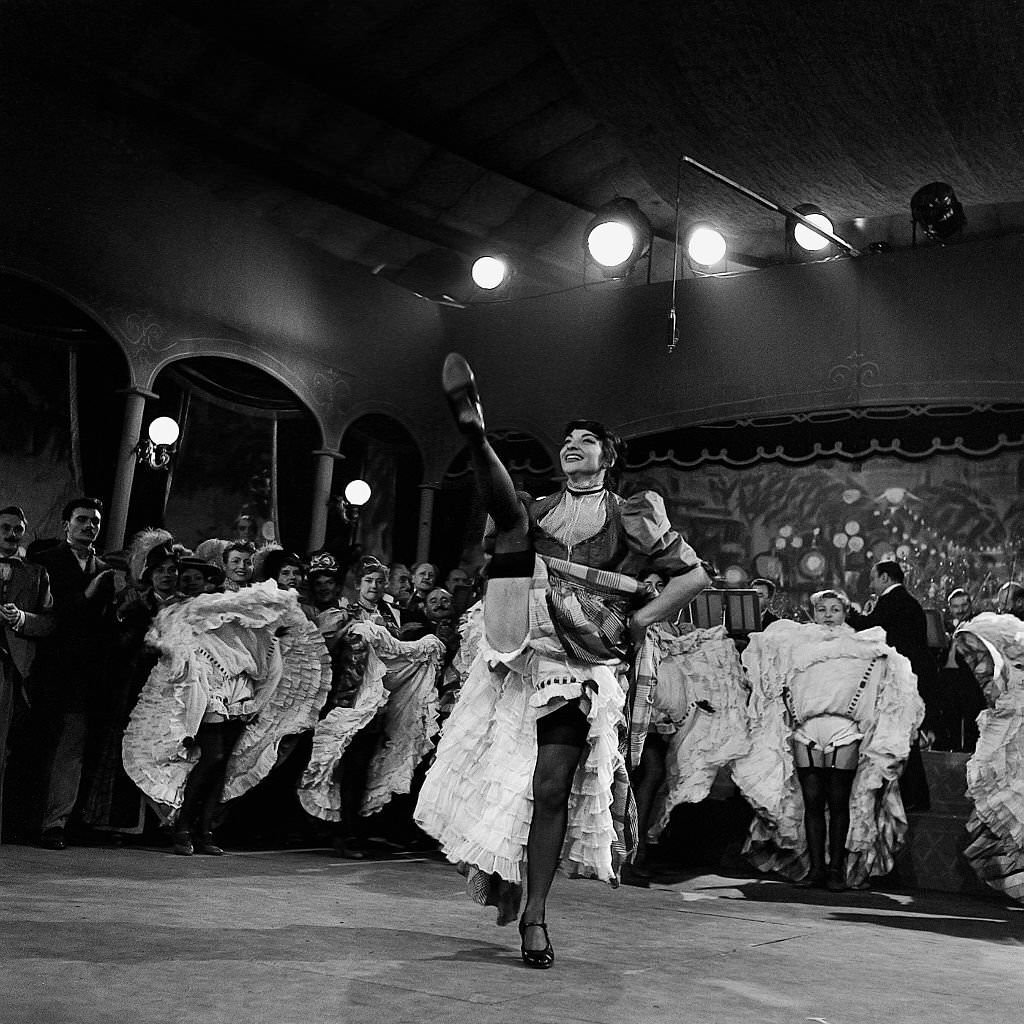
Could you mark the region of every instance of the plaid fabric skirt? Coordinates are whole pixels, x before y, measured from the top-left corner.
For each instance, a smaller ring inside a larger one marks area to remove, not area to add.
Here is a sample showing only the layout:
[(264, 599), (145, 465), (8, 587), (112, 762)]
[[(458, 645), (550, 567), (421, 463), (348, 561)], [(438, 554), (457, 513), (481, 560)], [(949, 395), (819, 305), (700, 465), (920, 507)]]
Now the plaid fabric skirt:
[[(611, 572), (587, 579), (594, 571), (538, 556), (529, 594), (529, 634), (520, 648), (508, 654), (492, 650), (485, 636), (463, 638), (479, 649), (438, 745), (435, 760), (423, 784), (415, 814), (416, 822), (439, 841), (448, 859), (504, 881), (520, 885), (524, 876), (527, 842), (533, 811), (532, 784), (537, 755), (537, 718), (552, 709), (577, 698), (589, 724), (587, 743), (571, 787), (562, 865), (570, 876), (595, 877), (616, 885), (620, 864), (635, 850), (636, 828), (635, 805), (629, 792), (622, 747), (625, 735), (625, 681), (618, 646), (623, 638), (631, 581), (615, 591)], [(602, 613), (588, 615), (599, 605)]]

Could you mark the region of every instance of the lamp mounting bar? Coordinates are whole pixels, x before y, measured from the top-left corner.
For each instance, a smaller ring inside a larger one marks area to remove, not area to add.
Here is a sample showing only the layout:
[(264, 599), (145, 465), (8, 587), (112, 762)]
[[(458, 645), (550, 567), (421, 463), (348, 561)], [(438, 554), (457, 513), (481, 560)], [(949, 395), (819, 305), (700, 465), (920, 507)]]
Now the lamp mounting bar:
[(690, 157), (683, 154), (681, 160), (703, 173), (768, 209), (799, 222), (809, 229), (838, 247), (852, 257), (862, 256), (862, 252), (834, 233), (809, 221), (806, 217), (763, 196)]

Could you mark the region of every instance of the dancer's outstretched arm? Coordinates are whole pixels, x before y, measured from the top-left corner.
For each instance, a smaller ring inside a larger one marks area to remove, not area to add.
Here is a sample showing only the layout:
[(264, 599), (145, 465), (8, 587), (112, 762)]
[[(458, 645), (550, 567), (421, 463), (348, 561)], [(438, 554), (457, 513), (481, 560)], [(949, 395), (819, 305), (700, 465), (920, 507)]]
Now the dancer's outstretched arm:
[(698, 566), (682, 575), (671, 578), (659, 595), (633, 613), (630, 619), (630, 633), (635, 645), (642, 643), (647, 628), (657, 622), (674, 620), (681, 610), (689, 604), (699, 592), (710, 586), (710, 580), (702, 565)]

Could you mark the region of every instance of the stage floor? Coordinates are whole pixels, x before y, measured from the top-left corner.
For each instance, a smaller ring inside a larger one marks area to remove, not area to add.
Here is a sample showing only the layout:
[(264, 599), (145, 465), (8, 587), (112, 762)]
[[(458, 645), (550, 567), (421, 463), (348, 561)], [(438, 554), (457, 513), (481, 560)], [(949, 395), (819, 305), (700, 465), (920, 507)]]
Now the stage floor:
[(354, 1024), (358, 1022), (504, 1024), (684, 1022), (688, 1024), (859, 1024), (1019, 1020), (1024, 1004), (1020, 967), (1024, 937), (1024, 909), (993, 896), (877, 891), (837, 894), (799, 889), (773, 880), (713, 875), (660, 876), (649, 888), (610, 888), (595, 882), (557, 879), (548, 913), (557, 963), (547, 972), (527, 969), (519, 960), (516, 928), (496, 928), (493, 909), (477, 907), (464, 896), (461, 876), (434, 855), (357, 862), (337, 859), (325, 850), (232, 852), (221, 858), (180, 858), (163, 849), (76, 847), (57, 853), (22, 845), (0, 847), (0, 1009), (2, 1024), (193, 1024)]

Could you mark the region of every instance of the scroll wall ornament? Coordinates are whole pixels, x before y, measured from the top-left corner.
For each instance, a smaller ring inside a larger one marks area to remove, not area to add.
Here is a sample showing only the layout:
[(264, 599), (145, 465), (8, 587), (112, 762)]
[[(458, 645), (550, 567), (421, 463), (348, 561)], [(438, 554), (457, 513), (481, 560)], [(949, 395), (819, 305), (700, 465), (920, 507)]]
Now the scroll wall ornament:
[(879, 375), (879, 367), (877, 363), (866, 359), (859, 353), (853, 352), (844, 361), (833, 366), (827, 374), (828, 385), (826, 391), (843, 391), (846, 397), (851, 400), (858, 395), (861, 390), (880, 386), (876, 381)]
[(121, 307), (107, 307), (104, 311), (108, 322), (122, 339), (134, 350), (158, 355), (168, 352), (179, 345), (179, 339), (169, 336), (166, 326), (149, 310), (132, 311)]

